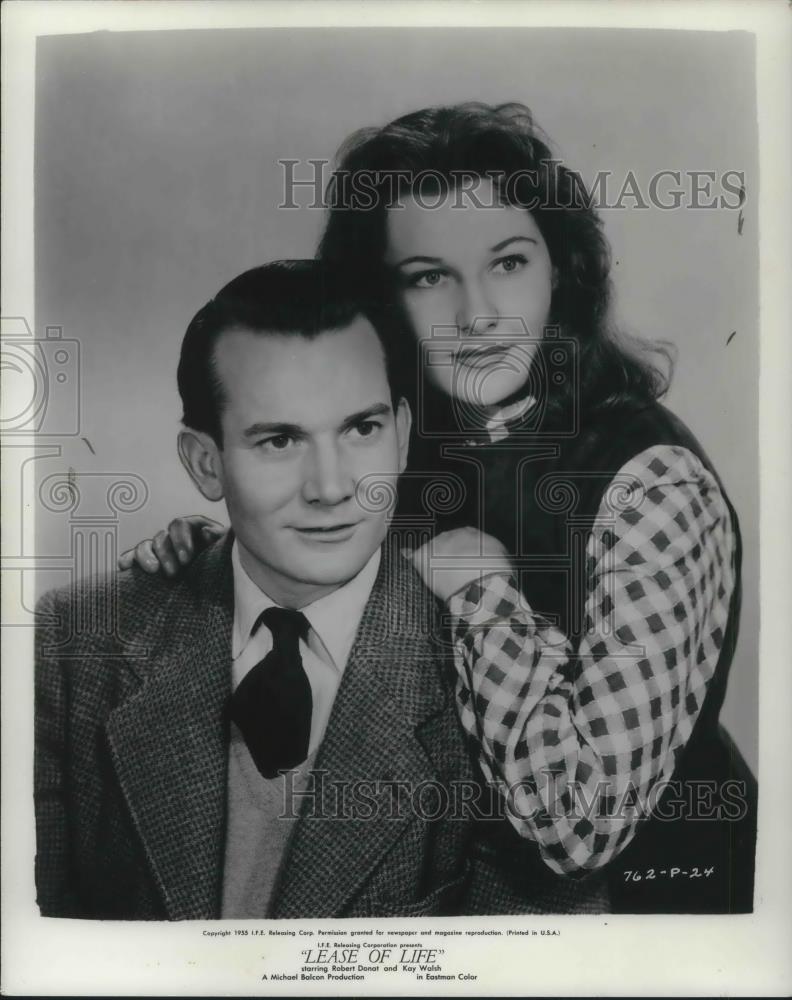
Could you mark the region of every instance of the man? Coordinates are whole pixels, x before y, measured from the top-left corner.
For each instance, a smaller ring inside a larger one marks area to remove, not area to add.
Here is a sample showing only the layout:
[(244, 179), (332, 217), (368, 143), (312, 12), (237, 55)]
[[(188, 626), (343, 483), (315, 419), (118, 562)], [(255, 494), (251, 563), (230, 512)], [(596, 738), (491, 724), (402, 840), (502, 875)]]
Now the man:
[[(37, 888), (42, 914), (125, 919), (248, 917), (400, 916), (565, 910), (565, 887), (501, 821), (480, 820), (484, 799), (460, 729), (436, 636), (440, 633), (437, 606), (388, 533), (392, 504), (381, 501), (406, 465), (410, 412), (397, 390), (377, 316), (342, 277), (317, 262), (279, 262), (247, 272), (227, 285), (192, 321), (183, 342), (178, 378), (184, 413), (178, 453), (205, 498), (226, 501), (232, 531), (199, 557), (179, 580), (152, 579), (138, 571), (48, 595), (42, 603), (36, 681)], [(102, 602), (116, 600), (117, 633), (69, 636), (70, 626)], [(586, 906), (577, 887), (568, 900), (578, 913)], [(589, 909), (602, 908), (594, 885)]]

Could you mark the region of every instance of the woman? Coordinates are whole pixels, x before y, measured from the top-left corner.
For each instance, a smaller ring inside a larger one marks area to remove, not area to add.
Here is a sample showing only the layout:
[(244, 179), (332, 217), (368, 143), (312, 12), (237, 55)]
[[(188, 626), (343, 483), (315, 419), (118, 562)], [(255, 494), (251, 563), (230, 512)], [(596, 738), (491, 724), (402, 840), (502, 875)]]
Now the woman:
[[(607, 870), (614, 909), (718, 912), (752, 909), (754, 780), (718, 722), (738, 627), (740, 542), (737, 518), (709, 461), (687, 428), (657, 402), (669, 384), (654, 355), (618, 337), (608, 323), (609, 253), (599, 220), (578, 177), (554, 159), (524, 106), (468, 104), (414, 112), (380, 129), (363, 129), (344, 144), (328, 194), (331, 207), (319, 254), (342, 262), (381, 294), (402, 337), (403, 363), (414, 368), (416, 437), (398, 508), (410, 526), (433, 522), (434, 538), (411, 554), (426, 583), (448, 607), (453, 625), (458, 709), (486, 777), (501, 791), (514, 829), (536, 843), (546, 865), (563, 876)], [(214, 533), (203, 519), (183, 519), (135, 551), (143, 568), (173, 572), (193, 555), (192, 532)]]

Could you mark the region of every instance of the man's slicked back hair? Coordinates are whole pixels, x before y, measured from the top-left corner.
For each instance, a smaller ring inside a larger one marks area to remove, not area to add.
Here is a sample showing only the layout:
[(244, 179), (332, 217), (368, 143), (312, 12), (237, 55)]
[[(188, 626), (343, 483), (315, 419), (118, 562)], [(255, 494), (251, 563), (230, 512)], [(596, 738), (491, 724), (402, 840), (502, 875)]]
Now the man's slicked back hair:
[(383, 349), (388, 379), (394, 406), (401, 394), (394, 384), (391, 341), (377, 304), (366, 297), (347, 271), (334, 264), (311, 259), (275, 261), (244, 272), (225, 285), (193, 318), (183, 339), (178, 370), (178, 385), (183, 407), (182, 421), (185, 426), (207, 433), (222, 446), (221, 417), (226, 393), (216, 372), (215, 347), (221, 335), (236, 328), (259, 334), (294, 335), (310, 339), (322, 333), (348, 327), (356, 318), (363, 316), (372, 323)]

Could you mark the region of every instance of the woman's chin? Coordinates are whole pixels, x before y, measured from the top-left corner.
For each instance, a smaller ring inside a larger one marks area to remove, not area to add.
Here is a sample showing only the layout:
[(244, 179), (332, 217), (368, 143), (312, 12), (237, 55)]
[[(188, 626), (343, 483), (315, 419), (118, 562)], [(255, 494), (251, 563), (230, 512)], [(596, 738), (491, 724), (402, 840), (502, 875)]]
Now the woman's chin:
[(498, 407), (512, 398), (527, 386), (527, 380), (502, 379), (494, 377), (475, 388), (475, 392), (456, 392), (451, 395), (455, 402), (469, 408), (482, 411), (488, 411)]
[(443, 372), (443, 378), (431, 379), (439, 389), (455, 403), (476, 411), (488, 411), (512, 399), (529, 386), (532, 356), (527, 356), (524, 351), (507, 353), (505, 357), (497, 356), (488, 363), (466, 365), (458, 364), (450, 373)]

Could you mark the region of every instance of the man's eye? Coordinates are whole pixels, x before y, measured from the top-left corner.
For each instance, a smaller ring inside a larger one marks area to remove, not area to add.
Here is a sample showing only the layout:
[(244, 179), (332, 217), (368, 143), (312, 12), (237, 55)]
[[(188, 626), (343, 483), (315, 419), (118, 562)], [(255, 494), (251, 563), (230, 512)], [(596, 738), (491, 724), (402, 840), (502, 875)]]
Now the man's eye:
[(523, 269), (527, 264), (527, 258), (521, 254), (513, 254), (501, 258), (492, 263), (492, 272), (502, 274), (509, 273), (513, 273)]
[(289, 434), (280, 434), (269, 438), (264, 439), (258, 443), (258, 447), (266, 451), (285, 451), (295, 443), (295, 439)]
[(350, 429), (351, 433), (355, 436), (363, 438), (373, 437), (382, 426), (379, 421), (371, 420), (365, 420), (354, 425)]
[(418, 272), (408, 276), (407, 283), (409, 287), (418, 288), (432, 288), (442, 284), (447, 276), (445, 272), (437, 269)]

